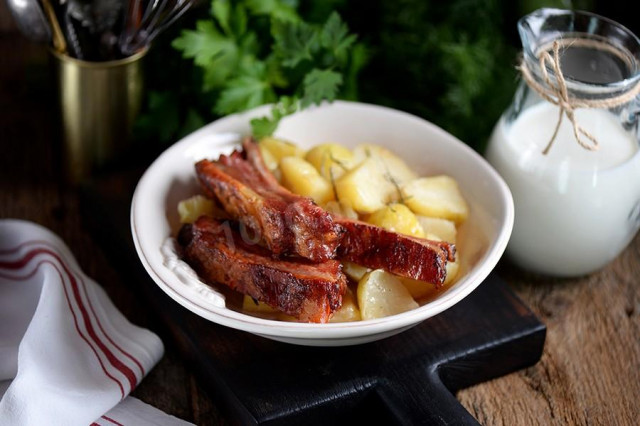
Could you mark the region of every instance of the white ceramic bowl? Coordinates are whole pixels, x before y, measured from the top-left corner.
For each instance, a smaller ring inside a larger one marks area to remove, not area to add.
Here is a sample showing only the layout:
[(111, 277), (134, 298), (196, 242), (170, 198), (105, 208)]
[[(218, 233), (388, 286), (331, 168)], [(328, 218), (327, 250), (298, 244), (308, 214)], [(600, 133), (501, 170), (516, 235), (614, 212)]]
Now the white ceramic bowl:
[(282, 120), (275, 136), (293, 141), (305, 148), (330, 140), (351, 147), (361, 143), (374, 143), (388, 147), (402, 158), (421, 175), (445, 173), (455, 177), (470, 207), (470, 217), (459, 230), (457, 245), (461, 264), (461, 275), (454, 285), (417, 309), (385, 318), (347, 323), (313, 324), (284, 322), (254, 317), (225, 307), (223, 298), (214, 290), (199, 281), (191, 269), (174, 255), (172, 238), (180, 227), (176, 206), (179, 201), (200, 192), (195, 178), (194, 163), (201, 158), (215, 159), (222, 153), (229, 153), (237, 146), (242, 136), (250, 133), (249, 119), (267, 114), (270, 107), (261, 107), (251, 111), (222, 118), (189, 135), (166, 150), (148, 169), (139, 182), (133, 197), (131, 211), (131, 226), (136, 249), (144, 266), (157, 285), (177, 302), (197, 314), (216, 323), (276, 340), (302, 345), (337, 346), (358, 344), (385, 338), (407, 329), (449, 308), (471, 293), (489, 274), (503, 254), (512, 230), (514, 213), (511, 194), (502, 179), (482, 157), (466, 145), (436, 126), (416, 116), (384, 107), (359, 103), (337, 101), (333, 103), (311, 108)]

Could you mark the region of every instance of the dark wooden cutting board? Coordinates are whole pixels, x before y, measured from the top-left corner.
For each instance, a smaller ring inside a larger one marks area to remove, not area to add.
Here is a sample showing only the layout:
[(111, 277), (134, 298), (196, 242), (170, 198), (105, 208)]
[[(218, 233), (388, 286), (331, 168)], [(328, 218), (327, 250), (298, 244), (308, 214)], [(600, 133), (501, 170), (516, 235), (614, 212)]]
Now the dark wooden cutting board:
[(240, 424), (276, 425), (377, 424), (478, 424), (453, 395), (457, 390), (531, 366), (540, 359), (547, 329), (496, 275), (491, 275), (470, 295), (455, 306), (407, 331), (384, 340), (356, 346), (331, 348), (297, 346), (274, 341), (214, 324), (190, 312), (164, 294), (146, 273), (135, 252), (129, 226), (129, 206), (138, 173), (113, 176), (95, 182), (83, 190), (83, 207), (87, 224), (119, 270), (126, 271), (123, 276), (153, 306), (188, 363), (193, 366), (201, 385), (226, 406), (231, 421)]

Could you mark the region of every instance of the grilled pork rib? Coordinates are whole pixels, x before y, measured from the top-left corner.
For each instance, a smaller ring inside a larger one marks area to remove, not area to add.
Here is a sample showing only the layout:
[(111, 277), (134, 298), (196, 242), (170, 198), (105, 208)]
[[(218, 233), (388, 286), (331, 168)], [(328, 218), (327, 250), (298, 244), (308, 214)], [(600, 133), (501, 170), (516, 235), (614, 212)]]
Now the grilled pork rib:
[[(446, 277), (446, 261), (456, 261), (456, 249), (454, 244), (417, 238), (393, 232), (377, 226), (340, 217), (334, 217), (334, 221), (345, 231), (336, 256), (343, 260), (348, 260), (366, 267), (373, 269), (381, 268), (400, 276), (429, 282), (439, 285), (443, 283)], [(298, 197), (281, 186), (277, 180), (264, 164), (256, 143), (246, 139), (243, 144), (247, 160), (253, 168), (253, 172), (246, 175), (252, 175), (255, 180), (268, 187), (270, 191), (279, 192), (284, 191), (294, 197)]]
[(246, 243), (238, 232), (234, 230), (228, 222), (220, 222), (210, 217), (202, 216), (193, 224), (182, 226), (178, 239), (184, 250), (184, 258), (204, 280), (210, 283), (220, 283), (249, 296), (302, 321), (323, 323), (327, 322), (334, 311), (340, 308), (346, 287), (346, 277), (341, 270), (341, 264), (336, 260), (314, 263), (304, 259), (274, 259), (266, 248)]
[[(207, 195), (218, 200), (227, 213), (258, 235), (275, 256), (296, 255), (318, 262), (326, 261), (335, 257), (336, 250), (342, 236), (342, 228), (335, 224), (332, 216), (314, 203), (310, 198), (295, 195), (279, 185), (272, 175), (259, 172), (259, 166), (267, 171), (260, 156), (252, 151), (250, 146), (244, 151), (250, 160), (244, 158), (242, 153), (236, 151), (228, 156), (221, 156), (217, 162), (202, 160), (196, 163), (196, 172), (202, 187)], [(250, 144), (255, 146), (254, 142), (245, 142), (245, 148)]]
[(331, 258), (347, 260), (372, 269), (382, 268), (397, 275), (441, 285), (446, 277), (446, 262), (455, 260), (455, 245), (444, 242), (439, 242), (403, 235), (367, 223), (332, 216), (316, 205), (308, 198), (294, 194), (282, 187), (265, 165), (255, 142), (248, 138), (243, 143), (243, 152), (235, 152), (228, 156), (223, 156), (215, 163), (204, 160), (196, 164), (198, 176), (206, 193), (219, 201), (231, 216), (241, 221), (249, 228), (260, 233), (267, 246), (277, 256), (283, 254), (297, 254), (315, 261), (324, 261)]
[(377, 226), (358, 221), (342, 218), (336, 218), (336, 222), (346, 230), (337, 254), (339, 259), (347, 260), (372, 269), (382, 268), (396, 275), (432, 283), (439, 287), (445, 280), (446, 276), (446, 262), (455, 260), (455, 246), (444, 242), (438, 242), (399, 234)]

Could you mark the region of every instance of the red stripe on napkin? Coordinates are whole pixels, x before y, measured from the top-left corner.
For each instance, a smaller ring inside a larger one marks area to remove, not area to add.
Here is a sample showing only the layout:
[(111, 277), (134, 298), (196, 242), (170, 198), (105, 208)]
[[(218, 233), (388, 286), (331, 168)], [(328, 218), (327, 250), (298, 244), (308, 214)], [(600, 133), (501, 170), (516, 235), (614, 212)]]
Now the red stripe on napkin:
[[(122, 383), (115, 377), (108, 372), (97, 352), (95, 348), (91, 344), (81, 331), (79, 326), (77, 317), (70, 300), (67, 288), (63, 284), (63, 288), (68, 305), (74, 319), (75, 328), (80, 336), (87, 344), (91, 349), (95, 355), (105, 375), (117, 384), (120, 390), (121, 394), (121, 399), (125, 397), (124, 389)], [(59, 275), (62, 282), (64, 283), (64, 278), (62, 273), (56, 264), (48, 260), (46, 260), (40, 263), (49, 263), (55, 268)]]
[[(114, 346), (124, 355), (134, 362), (139, 369), (142, 376), (146, 374), (145, 370), (141, 363), (133, 356), (122, 348), (115, 342), (111, 338), (105, 331), (99, 321), (96, 321), (99, 328), (105, 336), (110, 343)], [(93, 307), (91, 300), (88, 296), (86, 292), (86, 285), (80, 276), (85, 296), (88, 302), (91, 312), (96, 319), (98, 318)], [(136, 380), (135, 375), (133, 380)]]
[[(27, 265), (34, 257), (40, 254), (46, 254), (51, 256), (57, 261), (64, 271), (69, 280), (73, 296), (79, 308), (86, 329), (93, 341), (106, 357), (110, 364), (124, 375), (127, 379), (130, 385), (130, 390), (133, 390), (137, 384), (137, 379), (133, 371), (112, 353), (100, 338), (93, 327), (89, 314), (81, 298), (79, 286), (77, 278), (57, 254), (48, 248), (40, 247), (36, 247), (27, 252), (23, 258), (16, 261), (0, 261), (0, 268), (16, 270), (14, 269), (20, 269)], [(62, 272), (53, 262), (47, 261), (57, 270), (63, 283), (63, 287), (68, 304), (73, 316), (76, 328), (80, 336), (89, 346), (93, 351), (106, 375), (116, 382), (120, 388), (123, 399), (125, 395), (121, 382), (107, 372), (97, 352), (81, 331), (78, 324), (76, 314), (73, 309)], [(139, 361), (116, 345), (113, 341), (105, 332), (92, 306), (89, 298), (86, 299), (89, 301), (91, 311), (94, 316), (95, 321), (102, 332), (112, 344), (132, 360), (141, 368)], [(3, 250), (2, 253), (15, 252), (21, 247), (18, 247), (14, 250)], [(80, 281), (84, 289), (86, 297), (86, 285), (80, 277)], [(23, 246), (34, 242), (26, 242), (20, 245)], [(37, 264), (36, 269), (41, 265), (44, 261)]]
[[(32, 277), (39, 269), (41, 265), (48, 264), (52, 266), (58, 274), (63, 285), (62, 286), (68, 306), (73, 318), (76, 331), (82, 340), (85, 341), (96, 357), (102, 370), (108, 378), (116, 383), (120, 390), (122, 399), (125, 395), (123, 385), (119, 380), (108, 372), (105, 366), (95, 348), (81, 330), (78, 321), (75, 310), (73, 308), (65, 283), (63, 273), (60, 269), (57, 264), (50, 260), (46, 259), (38, 262), (33, 270), (26, 275), (22, 276), (13, 276), (0, 273), (0, 276), (10, 279), (24, 281)], [(18, 268), (14, 268), (10, 262), (0, 262), (0, 268), (9, 269), (20, 269)], [(20, 263), (23, 263), (23, 267), (29, 262), (22, 262), (23, 258)], [(33, 258), (35, 256), (29, 256), (29, 260)]]
[[(146, 372), (142, 364), (137, 359), (111, 339), (111, 337), (106, 333), (101, 324), (97, 319), (98, 318), (96, 314), (91, 301), (86, 292), (86, 285), (80, 275), (79, 278), (83, 288), (86, 300), (88, 301), (89, 307), (100, 329), (110, 343), (114, 346), (125, 356), (135, 363), (141, 372), (141, 376), (145, 376)], [(11, 249), (0, 249), (0, 255), (13, 254), (17, 252), (24, 247), (28, 245), (41, 244), (41, 245), (50, 246), (49, 242), (44, 240), (30, 240), (24, 242), (17, 246)], [(48, 252), (59, 260), (61, 264), (65, 265), (65, 263), (57, 256), (50, 251)], [(29, 260), (31, 259), (25, 259), (25, 265)], [(0, 261), (0, 268), (2, 264)]]
[(100, 418), (102, 418), (108, 421), (113, 424), (120, 426), (124, 426), (123, 424), (116, 421), (111, 418), (104, 415)]

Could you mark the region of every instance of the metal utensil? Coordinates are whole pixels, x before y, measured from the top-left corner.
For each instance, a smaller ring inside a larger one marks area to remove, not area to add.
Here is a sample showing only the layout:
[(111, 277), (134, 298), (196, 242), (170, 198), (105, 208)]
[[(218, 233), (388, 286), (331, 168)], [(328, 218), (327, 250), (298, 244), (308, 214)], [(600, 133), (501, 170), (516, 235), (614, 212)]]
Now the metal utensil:
[(56, 51), (60, 53), (66, 53), (67, 49), (66, 41), (61, 29), (59, 22), (52, 4), (50, 0), (41, 0), (43, 9), (49, 23), (51, 27), (53, 39), (53, 46)]
[(73, 57), (82, 60), (86, 59), (82, 47), (74, 23), (68, 13), (63, 13), (63, 20), (64, 30), (68, 44), (69, 54)]
[(118, 41), (121, 51), (132, 42), (132, 39), (139, 29), (141, 23), (143, 10), (142, 0), (128, 0), (126, 4), (123, 27), (119, 37), (119, 41)]
[(37, 42), (49, 42), (51, 39), (51, 32), (49, 24), (40, 5), (37, 0), (7, 0), (7, 4), (13, 16), (15, 22), (21, 33), (30, 40)]
[[(121, 50), (125, 55), (131, 54), (150, 44), (156, 37), (177, 20), (195, 3), (194, 0), (152, 0), (145, 10), (141, 20), (138, 25), (131, 28), (127, 28), (128, 31), (120, 38)], [(138, 13), (138, 5), (134, 3), (131, 7), (132, 13)]]
[[(123, 0), (62, 0), (60, 14), (64, 17), (65, 27), (67, 38), (72, 56), (76, 56), (73, 51), (78, 51), (84, 60), (95, 61), (115, 60), (120, 56), (117, 41), (123, 15)], [(72, 42), (73, 37), (76, 41), (75, 47)]]

